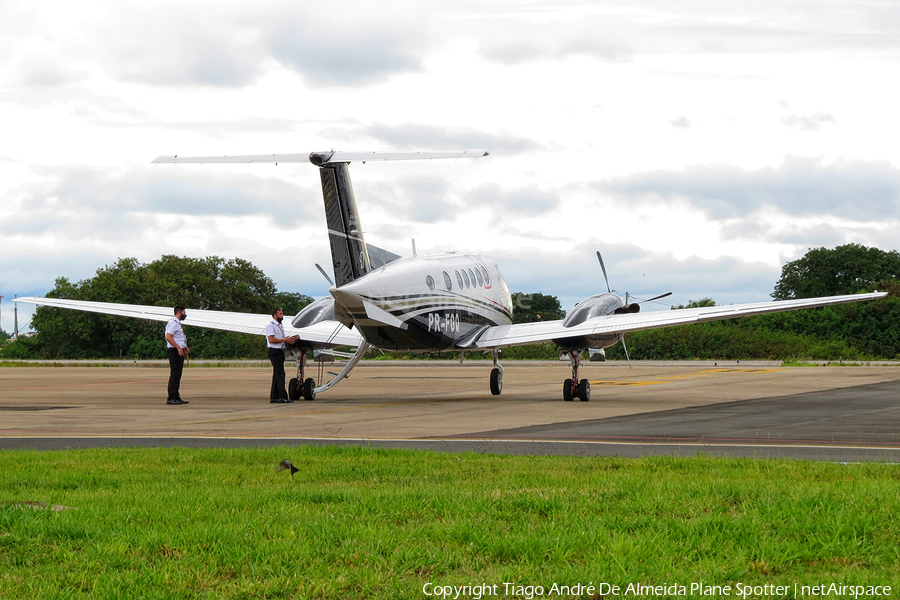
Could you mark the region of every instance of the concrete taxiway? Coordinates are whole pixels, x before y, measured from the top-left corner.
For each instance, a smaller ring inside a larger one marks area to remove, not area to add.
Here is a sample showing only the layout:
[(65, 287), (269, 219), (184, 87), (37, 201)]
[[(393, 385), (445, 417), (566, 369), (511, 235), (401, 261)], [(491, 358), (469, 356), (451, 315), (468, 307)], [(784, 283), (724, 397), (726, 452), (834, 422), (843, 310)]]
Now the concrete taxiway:
[(506, 362), (503, 395), (491, 397), (488, 387), (489, 361), (447, 362), (365, 361), (354, 370), (350, 378), (310, 403), (270, 404), (267, 397), (272, 370), (260, 363), (223, 367), (194, 365), (185, 370), (181, 395), (191, 403), (178, 407), (165, 405), (166, 365), (158, 363), (102, 363), (98, 366), (37, 366), (0, 368), (0, 449), (42, 449), (131, 446), (244, 446), (301, 444), (345, 444), (503, 453), (641, 456), (660, 454), (806, 458), (819, 460), (900, 462), (900, 366), (875, 366), (783, 368), (776, 363), (635, 363), (633, 370), (621, 363), (587, 364), (581, 374), (592, 381), (591, 402), (562, 402), (561, 383), (570, 371), (564, 362)]

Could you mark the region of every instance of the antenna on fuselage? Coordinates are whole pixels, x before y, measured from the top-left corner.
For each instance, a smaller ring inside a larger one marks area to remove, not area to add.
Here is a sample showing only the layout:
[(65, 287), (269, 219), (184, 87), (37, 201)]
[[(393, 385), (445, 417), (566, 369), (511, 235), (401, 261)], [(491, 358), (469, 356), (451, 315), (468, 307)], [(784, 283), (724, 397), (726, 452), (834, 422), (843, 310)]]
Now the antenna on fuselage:
[(412, 245), (412, 251), (413, 257), (416, 257), (417, 255), (415, 239), (413, 238), (411, 239)]

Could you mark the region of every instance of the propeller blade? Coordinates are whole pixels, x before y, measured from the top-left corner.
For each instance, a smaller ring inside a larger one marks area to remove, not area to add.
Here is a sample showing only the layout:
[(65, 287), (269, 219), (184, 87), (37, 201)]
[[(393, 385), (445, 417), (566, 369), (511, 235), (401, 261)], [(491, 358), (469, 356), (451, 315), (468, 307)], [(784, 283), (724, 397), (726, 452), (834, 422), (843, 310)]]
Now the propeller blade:
[(611, 294), (611, 289), (609, 283), (604, 263), (601, 255), (599, 251), (597, 251), (596, 254), (600, 264), (604, 277), (608, 290)]
[(334, 282), (332, 280), (327, 274), (323, 268), (318, 263), (314, 263), (316, 267), (323, 276), (328, 281), (330, 285), (334, 286)]
[(642, 301), (644, 302), (650, 302), (672, 295), (673, 292), (668, 292), (649, 299), (647, 300)]

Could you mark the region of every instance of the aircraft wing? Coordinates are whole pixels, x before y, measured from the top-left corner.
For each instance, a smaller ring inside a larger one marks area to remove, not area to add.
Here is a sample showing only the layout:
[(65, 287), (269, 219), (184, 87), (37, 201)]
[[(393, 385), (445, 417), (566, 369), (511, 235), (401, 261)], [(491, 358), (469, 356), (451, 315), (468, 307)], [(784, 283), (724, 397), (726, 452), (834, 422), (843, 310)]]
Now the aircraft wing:
[[(14, 299), (19, 302), (119, 316), (166, 322), (174, 316), (172, 307), (162, 306), (136, 305), (35, 297), (23, 297)], [(271, 320), (270, 315), (194, 309), (188, 308), (188, 316), (185, 325), (251, 334), (264, 335), (266, 326)], [(284, 328), (287, 335), (298, 335), (302, 341), (323, 344), (330, 346), (358, 346), (362, 340), (361, 336), (354, 330), (348, 328), (336, 321), (321, 321), (309, 327), (297, 328), (286, 324)], [(286, 317), (285, 321), (289, 323), (290, 317)]]
[(595, 335), (616, 334), (688, 324), (793, 310), (880, 298), (886, 296), (886, 292), (860, 294), (732, 305), (601, 316), (570, 327), (564, 327), (562, 320), (490, 327), (465, 346), (471, 348), (490, 348), (529, 344)]

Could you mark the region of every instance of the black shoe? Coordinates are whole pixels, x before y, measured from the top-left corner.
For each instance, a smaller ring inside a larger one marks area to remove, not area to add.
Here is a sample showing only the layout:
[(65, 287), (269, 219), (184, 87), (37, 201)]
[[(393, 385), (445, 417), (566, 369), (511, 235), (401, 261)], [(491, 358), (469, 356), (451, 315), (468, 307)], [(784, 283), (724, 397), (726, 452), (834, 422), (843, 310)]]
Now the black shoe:
[(279, 399), (272, 398), (274, 399), (270, 399), (270, 403), (291, 403), (294, 401), (288, 398), (277, 398)]
[(188, 404), (188, 401), (185, 401), (180, 398), (175, 398), (177, 399), (172, 399), (167, 401), (168, 406), (169, 405), (181, 405)]

